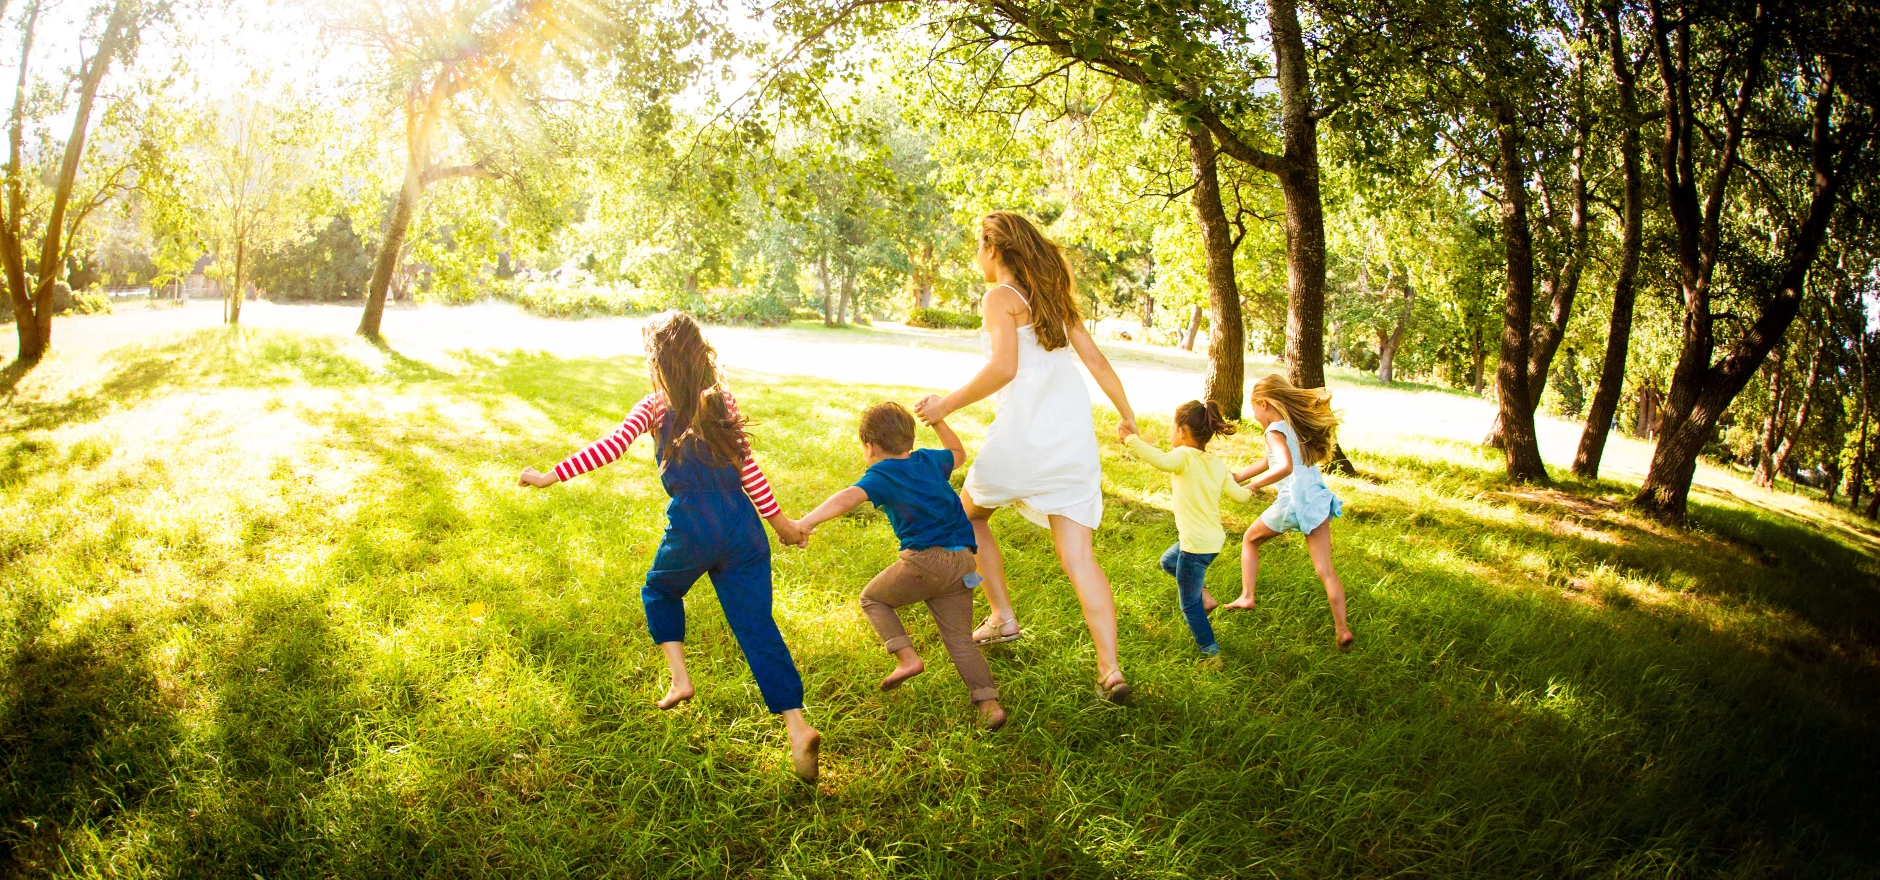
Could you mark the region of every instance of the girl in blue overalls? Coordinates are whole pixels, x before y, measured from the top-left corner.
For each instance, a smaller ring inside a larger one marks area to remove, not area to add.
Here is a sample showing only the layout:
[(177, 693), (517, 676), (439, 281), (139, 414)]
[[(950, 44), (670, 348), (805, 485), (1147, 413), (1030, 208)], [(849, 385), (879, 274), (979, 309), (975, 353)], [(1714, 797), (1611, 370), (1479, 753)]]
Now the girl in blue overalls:
[(640, 434), (656, 429), (661, 480), (669, 496), (667, 528), (641, 592), (649, 632), (666, 656), (672, 675), (671, 688), (656, 705), (670, 710), (695, 694), (684, 659), (684, 596), (702, 574), (710, 577), (728, 623), (744, 653), (768, 708), (786, 720), (795, 772), (808, 782), (817, 780), (820, 734), (804, 720), (802, 681), (772, 616), (771, 552), (759, 516), (769, 522), (783, 543), (803, 544), (799, 527), (782, 513), (754, 459), (734, 397), (722, 388), (713, 351), (695, 321), (684, 312), (665, 312), (648, 320), (644, 343), (654, 390), (639, 402), (615, 431), (568, 457), (546, 475), (526, 468), (520, 477), (523, 486), (545, 487), (615, 461)]

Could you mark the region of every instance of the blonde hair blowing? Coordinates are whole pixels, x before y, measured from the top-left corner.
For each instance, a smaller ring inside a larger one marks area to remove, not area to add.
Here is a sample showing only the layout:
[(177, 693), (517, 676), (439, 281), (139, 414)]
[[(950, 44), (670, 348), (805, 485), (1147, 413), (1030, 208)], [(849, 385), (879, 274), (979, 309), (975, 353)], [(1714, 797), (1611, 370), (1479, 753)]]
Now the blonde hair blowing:
[(1250, 394), (1250, 401), (1262, 401), (1273, 407), (1298, 435), (1305, 465), (1315, 465), (1326, 459), (1336, 442), (1336, 430), (1341, 420), (1331, 407), (1331, 393), (1326, 388), (1304, 389), (1296, 387), (1285, 376), (1274, 374), (1257, 379)]
[(1034, 332), (1042, 348), (1048, 351), (1061, 348), (1068, 344), (1067, 327), (1082, 320), (1075, 298), (1075, 287), (1068, 263), (1058, 246), (1043, 235), (1030, 221), (1016, 213), (997, 211), (986, 215), (981, 222), (980, 241), (996, 253), (1001, 263), (1011, 272), (1030, 304)]

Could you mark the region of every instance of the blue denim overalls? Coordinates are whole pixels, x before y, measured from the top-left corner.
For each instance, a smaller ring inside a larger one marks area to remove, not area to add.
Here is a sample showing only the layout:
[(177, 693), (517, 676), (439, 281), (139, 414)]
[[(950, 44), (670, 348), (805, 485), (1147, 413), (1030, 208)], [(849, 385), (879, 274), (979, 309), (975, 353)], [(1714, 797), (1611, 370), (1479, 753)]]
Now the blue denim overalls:
[(641, 593), (649, 631), (655, 643), (685, 640), (684, 596), (701, 575), (709, 575), (728, 623), (752, 671), (768, 709), (774, 714), (803, 707), (803, 683), (772, 616), (771, 550), (762, 522), (742, 486), (738, 466), (713, 465), (700, 441), (688, 440), (674, 462), (665, 458), (674, 419), (668, 418), (660, 429), (656, 453), (661, 463), (661, 482), (671, 498), (667, 508), (668, 526)]

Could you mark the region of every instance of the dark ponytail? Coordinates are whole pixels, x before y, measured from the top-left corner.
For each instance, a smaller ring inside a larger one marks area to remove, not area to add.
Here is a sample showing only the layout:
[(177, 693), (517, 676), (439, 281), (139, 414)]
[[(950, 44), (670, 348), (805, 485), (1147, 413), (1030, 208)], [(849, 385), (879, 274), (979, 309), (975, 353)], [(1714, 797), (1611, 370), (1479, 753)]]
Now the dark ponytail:
[(1175, 422), (1186, 430), (1194, 441), (1203, 448), (1217, 435), (1231, 435), (1237, 432), (1236, 426), (1225, 418), (1218, 403), (1211, 400), (1204, 404), (1199, 401), (1189, 401), (1178, 405), (1175, 414)]

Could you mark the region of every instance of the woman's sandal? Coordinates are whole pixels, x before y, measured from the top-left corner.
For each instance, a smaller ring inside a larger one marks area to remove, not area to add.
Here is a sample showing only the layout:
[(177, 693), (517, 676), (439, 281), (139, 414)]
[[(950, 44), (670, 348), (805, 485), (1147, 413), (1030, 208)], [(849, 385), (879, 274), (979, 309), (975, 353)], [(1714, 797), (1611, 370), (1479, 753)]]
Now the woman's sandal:
[(1097, 690), (1098, 697), (1107, 702), (1118, 704), (1126, 703), (1131, 695), (1132, 689), (1119, 670), (1098, 681)]
[(1023, 634), (1015, 620), (1000, 621), (996, 616), (990, 616), (974, 631), (973, 636), (976, 645), (987, 646), (1007, 643), (1019, 640)]

